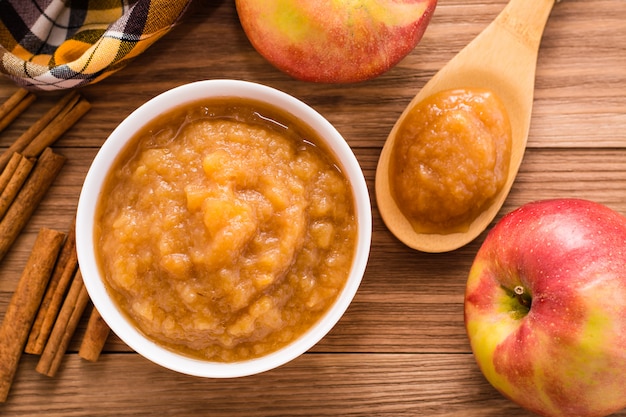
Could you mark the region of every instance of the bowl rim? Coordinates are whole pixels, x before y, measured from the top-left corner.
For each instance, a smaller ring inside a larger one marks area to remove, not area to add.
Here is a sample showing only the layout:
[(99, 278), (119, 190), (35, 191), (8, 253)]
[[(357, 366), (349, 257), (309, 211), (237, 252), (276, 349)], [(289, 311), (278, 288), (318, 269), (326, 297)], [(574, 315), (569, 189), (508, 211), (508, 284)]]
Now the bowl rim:
[[(295, 97), (273, 87), (249, 81), (229, 79), (211, 79), (180, 85), (157, 95), (137, 108), (118, 125), (104, 142), (94, 158), (86, 176), (79, 197), (76, 215), (76, 246), (78, 261), (85, 286), (95, 307), (112, 331), (133, 350), (147, 359), (167, 369), (194, 376), (216, 378), (228, 378), (254, 375), (284, 365), (307, 351), (320, 341), (335, 325), (343, 315), (352, 301), (361, 283), (367, 264), (371, 247), (372, 221), (371, 203), (367, 185), (356, 156), (344, 138), (330, 122), (314, 109)], [(357, 240), (352, 267), (345, 286), (327, 313), (315, 324), (296, 340), (282, 348), (262, 357), (227, 363), (207, 361), (182, 355), (161, 346), (142, 334), (124, 315), (109, 296), (100, 274), (94, 248), (93, 218), (104, 180), (119, 152), (145, 124), (173, 108), (202, 99), (214, 97), (243, 97), (264, 102), (284, 110), (301, 120), (315, 130), (324, 141), (327, 149), (334, 153), (351, 185), (354, 198), (358, 229)]]

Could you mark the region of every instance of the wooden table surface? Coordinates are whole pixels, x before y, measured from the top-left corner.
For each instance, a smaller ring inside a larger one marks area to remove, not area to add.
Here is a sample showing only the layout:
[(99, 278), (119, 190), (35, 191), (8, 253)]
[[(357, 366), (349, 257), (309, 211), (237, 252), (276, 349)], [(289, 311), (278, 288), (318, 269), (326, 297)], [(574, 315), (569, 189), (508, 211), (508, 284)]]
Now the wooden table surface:
[[(431, 23), (418, 47), (395, 68), (376, 79), (355, 85), (318, 85), (293, 80), (270, 66), (250, 45), (239, 24), (233, 0), (197, 2), (186, 20), (121, 72), (81, 91), (93, 104), (92, 110), (53, 146), (69, 159), (54, 185), (0, 267), (0, 315), (4, 313), (38, 231), (42, 226), (68, 231), (85, 174), (100, 145), (119, 122), (139, 105), (167, 89), (196, 80), (223, 78), (251, 80), (281, 89), (312, 105), (336, 126), (352, 147), (364, 170), (373, 206), (373, 238), (370, 260), (361, 286), (349, 310), (328, 336), (310, 351), (283, 367), (255, 376), (236, 379), (212, 380), (187, 376), (163, 369), (134, 353), (112, 334), (98, 363), (81, 360), (75, 353), (87, 320), (82, 321), (57, 375), (51, 378), (36, 373), (37, 356), (23, 355), (8, 401), (0, 406), (0, 415), (93, 416), (133, 415), (170, 416), (388, 415), (393, 416), (528, 416), (532, 415), (500, 395), (486, 382), (474, 361), (463, 326), (463, 293), (468, 270), (485, 234), (461, 249), (445, 254), (425, 254), (408, 249), (391, 235), (382, 221), (375, 203), (374, 180), (379, 153), (390, 129), (408, 101), (432, 75), (493, 20), (507, 0), (440, 0)], [(547, 26), (538, 60), (534, 109), (527, 151), (515, 184), (498, 217), (531, 200), (558, 197), (578, 197), (596, 200), (626, 215), (626, 0), (565, 0), (555, 6)], [(0, 147), (5, 148), (59, 97), (42, 93), (35, 105), (0, 136)], [(0, 98), (5, 99), (16, 87), (6, 79), (0, 79)]]

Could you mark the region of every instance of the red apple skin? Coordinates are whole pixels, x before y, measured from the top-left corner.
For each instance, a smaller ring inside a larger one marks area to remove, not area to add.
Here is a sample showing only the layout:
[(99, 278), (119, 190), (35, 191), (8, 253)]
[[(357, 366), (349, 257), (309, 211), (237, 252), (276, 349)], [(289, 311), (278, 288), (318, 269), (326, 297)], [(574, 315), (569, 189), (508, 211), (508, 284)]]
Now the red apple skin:
[(389, 70), (414, 49), (421, 39), (436, 7), (436, 0), (236, 0), (236, 6), (240, 21), (246, 35), (255, 49), (278, 69), (296, 79), (304, 81), (326, 83), (354, 83), (374, 78)]
[[(554, 417), (581, 417), (606, 416), (626, 407), (626, 218), (601, 204), (579, 199), (557, 199), (529, 203), (504, 216), (489, 233), (478, 252), (469, 274), (465, 297), (465, 324), (475, 358), (486, 379), (505, 396), (527, 409), (540, 415)], [(519, 285), (532, 300), (526, 315), (513, 292)]]

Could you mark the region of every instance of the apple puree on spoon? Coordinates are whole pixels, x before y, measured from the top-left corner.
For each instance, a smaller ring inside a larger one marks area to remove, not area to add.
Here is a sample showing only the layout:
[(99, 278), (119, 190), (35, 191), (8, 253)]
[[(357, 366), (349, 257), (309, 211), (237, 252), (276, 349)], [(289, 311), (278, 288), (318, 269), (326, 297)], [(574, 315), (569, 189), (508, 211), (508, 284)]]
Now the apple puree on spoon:
[(505, 184), (510, 163), (511, 143), (511, 128), (506, 109), (500, 100), (490, 90), (476, 89), (458, 89), (440, 92), (429, 97), (412, 109), (399, 127), (390, 162), (390, 187), (394, 199), (415, 230), (420, 233), (446, 233), (466, 231), (471, 223), (495, 197)]
[[(401, 241), (413, 249), (428, 252), (445, 252), (457, 249), (470, 242), (486, 229), (499, 212), (514, 182), (525, 152), (531, 120), (537, 58), (543, 32), (555, 0), (510, 0), (500, 14), (473, 40), (456, 55), (427, 82), (411, 101), (396, 122), (383, 146), (376, 171), (376, 199), (381, 216), (389, 230)], [(413, 108), (429, 97), (440, 92), (455, 89), (484, 89), (492, 92), (502, 101), (509, 119), (511, 128), (511, 150), (507, 178), (500, 190), (467, 226), (467, 231), (439, 233), (432, 232), (426, 233), (416, 231), (414, 226), (397, 204), (391, 190), (390, 165), (398, 131), (412, 112)]]

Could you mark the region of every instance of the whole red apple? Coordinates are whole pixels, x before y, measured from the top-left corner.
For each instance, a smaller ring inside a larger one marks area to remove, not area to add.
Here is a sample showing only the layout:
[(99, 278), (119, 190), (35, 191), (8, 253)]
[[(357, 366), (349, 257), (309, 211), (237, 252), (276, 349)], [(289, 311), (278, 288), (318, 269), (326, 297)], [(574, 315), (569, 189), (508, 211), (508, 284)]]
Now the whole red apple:
[(240, 21), (249, 40), (256, 50), (277, 68), (293, 77), (304, 81), (334, 83), (346, 83), (364, 81), (382, 74), (394, 66), (419, 43), (435, 9), (437, 0), (348, 0), (340, 1), (318, 0), (236, 0), (236, 6)]
[(477, 254), (469, 275), (465, 297), (465, 324), (475, 358), (486, 379), (500, 392), (523, 407), (540, 415), (576, 417), (606, 416), (626, 407), (626, 218), (601, 204), (579, 199), (557, 199), (529, 203), (504, 216), (489, 233)]

